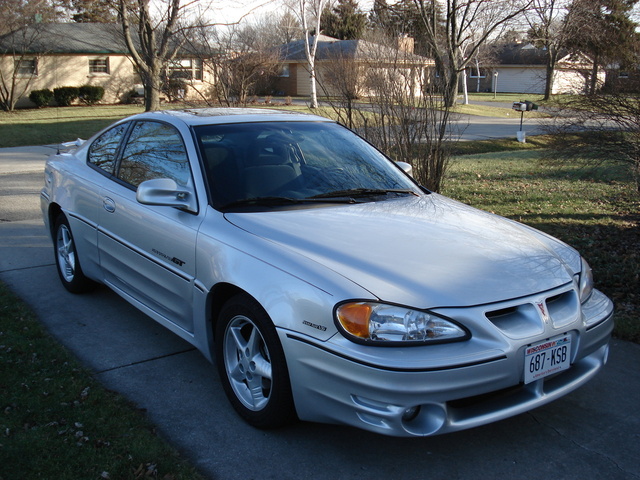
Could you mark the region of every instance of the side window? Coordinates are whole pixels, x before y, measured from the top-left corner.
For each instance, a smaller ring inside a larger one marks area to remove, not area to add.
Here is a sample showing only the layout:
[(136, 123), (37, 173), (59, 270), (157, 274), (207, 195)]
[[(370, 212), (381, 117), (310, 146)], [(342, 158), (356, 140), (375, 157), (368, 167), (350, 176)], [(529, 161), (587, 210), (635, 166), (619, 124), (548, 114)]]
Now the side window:
[(89, 150), (88, 158), (88, 162), (110, 174), (114, 174), (115, 161), (118, 147), (129, 123), (118, 125), (104, 133), (94, 141)]
[(169, 178), (175, 180), (178, 185), (185, 185), (189, 183), (191, 178), (186, 150), (179, 132), (172, 126), (162, 123), (150, 121), (143, 121), (136, 123), (127, 141), (119, 167), (118, 178), (136, 187), (144, 181), (159, 178)]

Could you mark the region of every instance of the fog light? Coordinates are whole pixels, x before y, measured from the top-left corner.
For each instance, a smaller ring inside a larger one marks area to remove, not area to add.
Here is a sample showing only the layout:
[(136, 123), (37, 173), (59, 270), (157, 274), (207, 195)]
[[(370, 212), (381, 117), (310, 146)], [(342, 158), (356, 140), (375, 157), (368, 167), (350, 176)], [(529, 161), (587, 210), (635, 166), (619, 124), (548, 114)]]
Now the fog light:
[(420, 412), (420, 406), (415, 406), (413, 407), (407, 408), (404, 412), (402, 416), (402, 421), (408, 422), (409, 421), (413, 420), (417, 417)]

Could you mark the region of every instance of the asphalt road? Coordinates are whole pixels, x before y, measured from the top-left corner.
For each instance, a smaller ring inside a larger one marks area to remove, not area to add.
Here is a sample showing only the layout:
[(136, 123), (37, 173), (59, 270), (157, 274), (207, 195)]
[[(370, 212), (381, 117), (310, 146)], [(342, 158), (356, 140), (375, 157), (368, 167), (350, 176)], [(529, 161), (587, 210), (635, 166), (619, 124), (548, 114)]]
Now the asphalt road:
[(534, 477), (561, 479), (640, 479), (640, 346), (614, 339), (608, 365), (592, 382), (560, 400), (523, 415), (475, 429), (442, 436), (419, 439), (388, 438), (342, 426), (301, 423), (278, 431), (262, 431), (251, 428), (238, 418), (226, 400), (213, 366), (190, 346), (149, 319), (104, 287), (81, 297), (67, 293), (60, 285), (55, 271), (52, 246), (40, 219), (38, 193), (42, 182), (43, 149), (0, 149), (0, 278), (29, 303), (52, 334), (81, 359), (107, 387), (123, 394), (148, 413), (162, 435), (195, 464), (209, 479), (448, 479), (530, 479)]

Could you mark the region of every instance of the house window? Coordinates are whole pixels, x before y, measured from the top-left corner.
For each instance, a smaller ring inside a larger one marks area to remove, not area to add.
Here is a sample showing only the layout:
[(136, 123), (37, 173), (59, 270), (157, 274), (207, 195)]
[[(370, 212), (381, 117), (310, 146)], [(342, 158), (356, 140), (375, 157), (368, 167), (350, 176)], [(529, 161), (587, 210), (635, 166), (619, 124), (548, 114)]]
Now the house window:
[(102, 58), (98, 59), (89, 59), (89, 74), (109, 74), (109, 58)]
[(35, 76), (38, 74), (37, 69), (37, 58), (29, 59), (24, 58), (15, 60), (14, 66), (17, 76), (25, 76), (23, 77)]
[(618, 74), (618, 78), (623, 79), (628, 79), (629, 77), (629, 72), (627, 71), (619, 71)]
[(278, 76), (283, 77), (290, 77), (290, 65), (288, 64), (284, 64), (281, 69), (280, 75)]
[(478, 69), (480, 70), (474, 68), (470, 68), (470, 73), (469, 77), (472, 78), (486, 78), (486, 70), (482, 68)]
[(189, 80), (203, 81), (203, 63), (201, 59), (182, 59), (172, 61), (168, 66), (167, 76), (171, 78), (177, 78)]

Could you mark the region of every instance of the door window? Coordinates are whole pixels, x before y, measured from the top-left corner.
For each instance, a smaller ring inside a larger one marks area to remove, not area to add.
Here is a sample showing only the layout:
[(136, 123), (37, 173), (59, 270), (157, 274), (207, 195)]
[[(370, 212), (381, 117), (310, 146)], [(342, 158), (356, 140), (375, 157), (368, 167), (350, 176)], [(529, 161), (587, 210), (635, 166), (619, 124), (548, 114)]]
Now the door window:
[(128, 122), (114, 127), (104, 133), (94, 141), (89, 150), (88, 159), (89, 163), (103, 170), (109, 174), (113, 174), (114, 172), (117, 151), (118, 147), (127, 128)]
[(159, 178), (171, 178), (179, 185), (184, 186), (190, 183), (191, 178), (189, 165), (186, 150), (180, 134), (174, 127), (163, 123), (148, 121), (141, 121), (136, 123), (132, 130), (122, 155), (117, 177), (121, 180), (135, 187), (144, 181)]

